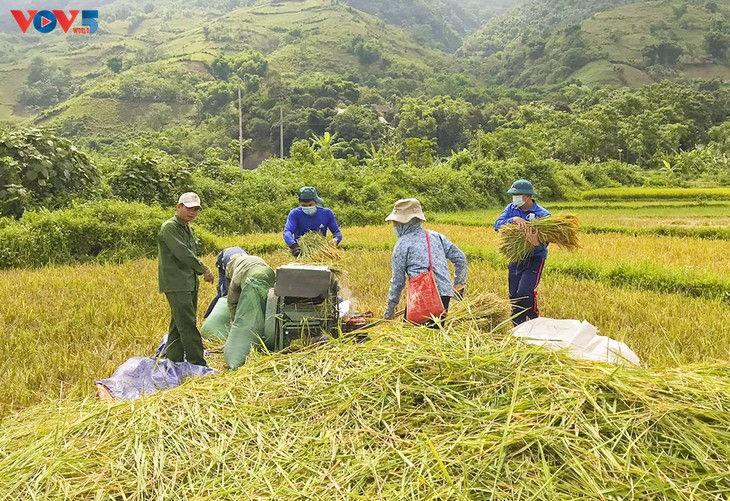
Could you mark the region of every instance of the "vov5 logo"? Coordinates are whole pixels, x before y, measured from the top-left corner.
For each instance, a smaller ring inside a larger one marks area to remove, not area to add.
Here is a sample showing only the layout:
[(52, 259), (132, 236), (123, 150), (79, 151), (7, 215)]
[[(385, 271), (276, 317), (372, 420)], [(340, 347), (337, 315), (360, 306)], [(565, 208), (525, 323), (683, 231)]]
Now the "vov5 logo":
[(10, 10), (22, 32), (26, 33), (31, 23), (38, 32), (45, 34), (52, 32), (59, 24), (65, 33), (67, 33), (78, 16), (81, 12), (81, 27), (73, 27), (73, 34), (92, 34), (96, 32), (98, 28), (98, 10), (69, 10), (68, 14), (62, 10), (28, 10), (26, 15), (22, 10)]

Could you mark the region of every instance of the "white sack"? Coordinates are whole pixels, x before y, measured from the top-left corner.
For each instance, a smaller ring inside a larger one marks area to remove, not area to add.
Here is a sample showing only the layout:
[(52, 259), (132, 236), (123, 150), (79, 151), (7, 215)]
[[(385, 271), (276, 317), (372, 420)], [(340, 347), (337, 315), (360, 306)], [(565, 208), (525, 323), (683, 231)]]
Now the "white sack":
[(577, 320), (563, 320), (540, 317), (521, 324), (513, 328), (513, 335), (530, 344), (538, 345), (550, 350), (557, 350), (566, 349), (572, 358), (626, 365), (632, 364), (641, 365), (638, 357), (626, 344), (598, 334), (598, 329), (586, 321), (581, 322)]

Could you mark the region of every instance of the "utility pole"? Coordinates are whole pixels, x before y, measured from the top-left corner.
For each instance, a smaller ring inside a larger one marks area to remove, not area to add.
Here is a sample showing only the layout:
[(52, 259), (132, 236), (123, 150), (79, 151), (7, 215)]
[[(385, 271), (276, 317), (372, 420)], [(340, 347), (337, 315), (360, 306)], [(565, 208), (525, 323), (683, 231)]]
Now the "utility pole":
[(283, 100), (280, 106), (280, 158), (283, 159), (284, 157), (284, 136), (283, 115)]
[(286, 90), (282, 89), (280, 95), (280, 158), (283, 159), (284, 157), (284, 124), (283, 109), (285, 97), (285, 91)]
[(241, 89), (239, 85), (238, 92), (238, 96), (239, 118), (239, 151), (240, 169), (244, 171), (244, 156), (243, 133), (242, 103)]

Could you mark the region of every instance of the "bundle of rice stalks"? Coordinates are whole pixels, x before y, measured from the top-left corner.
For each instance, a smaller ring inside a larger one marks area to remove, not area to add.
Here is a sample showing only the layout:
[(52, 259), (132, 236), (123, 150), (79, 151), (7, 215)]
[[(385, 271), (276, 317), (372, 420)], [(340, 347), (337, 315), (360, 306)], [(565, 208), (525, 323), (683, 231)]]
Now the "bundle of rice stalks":
[(458, 327), (467, 324), (483, 331), (490, 332), (498, 328), (511, 327), (509, 320), (511, 316), (511, 304), (508, 300), (496, 294), (470, 290), (461, 301), (451, 300), (448, 316), (445, 321), (446, 327)]
[(341, 260), (343, 255), (342, 251), (335, 245), (331, 239), (315, 231), (310, 231), (298, 239), (302, 252), (297, 260), (309, 262), (335, 262)]
[(532, 244), (528, 242), (526, 235), (529, 230), (536, 229), (540, 243), (555, 244), (568, 250), (576, 250), (579, 246), (578, 241), (579, 227), (578, 216), (570, 214), (556, 215), (537, 219), (527, 225), (524, 229), (515, 224), (504, 225), (499, 232), (500, 236), (499, 251), (505, 255), (511, 263), (525, 259), (533, 249)]
[(92, 402), (40, 406), (5, 420), (0, 431), (0, 499), (580, 499), (727, 499), (730, 495), (730, 365), (696, 366), (661, 373), (577, 361), (505, 338), (499, 342), (472, 328), (431, 329), (388, 325), (362, 345), (336, 341), (289, 354), (253, 355), (239, 371), (190, 381), (177, 388), (130, 403), (110, 405)]

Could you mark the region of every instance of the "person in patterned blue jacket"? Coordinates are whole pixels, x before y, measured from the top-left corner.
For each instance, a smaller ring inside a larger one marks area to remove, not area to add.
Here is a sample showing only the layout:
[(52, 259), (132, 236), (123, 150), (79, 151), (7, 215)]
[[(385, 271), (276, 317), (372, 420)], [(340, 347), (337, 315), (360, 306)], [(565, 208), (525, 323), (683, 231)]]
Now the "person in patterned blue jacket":
[[(425, 231), (420, 225), (426, 221), (418, 199), (405, 199), (396, 201), (393, 211), (385, 220), (393, 222), (394, 231), (398, 239), (393, 251), (392, 260), (392, 275), (388, 297), (388, 302), (384, 315), (388, 320), (394, 318), (396, 309), (406, 282), (406, 276), (413, 278), (429, 270), (427, 235), (430, 239), (436, 285), (445, 310), (447, 310), (452, 296), (460, 297), (464, 292), (467, 275), (467, 260), (465, 254), (445, 236), (434, 231)], [(455, 275), (454, 284), (452, 284), (447, 259), (454, 263)]]
[[(537, 291), (548, 253), (547, 244), (540, 244), (535, 230), (527, 232), (527, 239), (534, 247), (530, 254), (523, 261), (509, 263), (509, 297), (512, 302), (513, 324), (518, 325), (528, 320), (539, 317), (539, 311), (537, 299)], [(528, 228), (528, 223), (538, 218), (550, 216), (549, 212), (535, 202), (534, 197), (536, 193), (530, 181), (522, 179), (515, 182), (507, 192), (513, 199), (493, 225), (496, 232), (504, 225), (514, 223), (524, 228)]]

